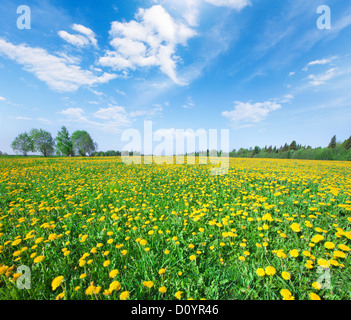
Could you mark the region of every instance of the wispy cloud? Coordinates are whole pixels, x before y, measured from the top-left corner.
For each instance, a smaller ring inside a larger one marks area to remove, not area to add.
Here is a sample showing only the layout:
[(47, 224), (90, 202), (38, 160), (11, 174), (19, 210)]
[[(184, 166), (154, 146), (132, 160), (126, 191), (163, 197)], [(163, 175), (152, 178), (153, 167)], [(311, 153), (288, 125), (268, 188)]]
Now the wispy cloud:
[(64, 57), (61, 57), (50, 54), (44, 49), (40, 48), (33, 48), (24, 44), (15, 45), (1, 38), (0, 39), (0, 53), (10, 59), (23, 66), (25, 70), (34, 74), (37, 78), (46, 83), (52, 89), (56, 91), (63, 92), (75, 91), (82, 86), (92, 86), (96, 84), (106, 83), (117, 77), (115, 74), (105, 73), (99, 76), (96, 75), (89, 70), (84, 70), (72, 63)]
[(191, 96), (189, 96), (186, 100), (186, 102), (182, 107), (186, 109), (189, 109), (194, 107), (195, 105), (193, 101)]
[(65, 31), (59, 31), (58, 34), (62, 39), (76, 47), (81, 48), (86, 47), (90, 45), (93, 45), (96, 49), (97, 47), (97, 42), (95, 33), (90, 29), (82, 25), (78, 24), (73, 24), (72, 27), (73, 30), (79, 33), (80, 34), (71, 34)]
[(337, 68), (330, 68), (325, 72), (317, 75), (311, 74), (308, 77), (310, 86), (319, 86), (324, 84), (328, 81), (334, 78), (337, 74)]

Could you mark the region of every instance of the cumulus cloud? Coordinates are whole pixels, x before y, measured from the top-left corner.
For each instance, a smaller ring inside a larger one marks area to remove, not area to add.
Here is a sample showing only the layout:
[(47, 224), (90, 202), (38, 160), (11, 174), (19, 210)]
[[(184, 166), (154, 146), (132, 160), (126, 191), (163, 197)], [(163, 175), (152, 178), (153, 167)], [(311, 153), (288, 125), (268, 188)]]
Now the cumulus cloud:
[(251, 126), (260, 122), (264, 120), (268, 116), (270, 112), (277, 110), (281, 108), (281, 104), (273, 101), (260, 102), (256, 103), (235, 101), (234, 109), (230, 111), (226, 111), (222, 112), (222, 115), (227, 118), (232, 122), (235, 127), (246, 127)]
[(135, 16), (135, 20), (128, 22), (122, 22), (114, 21), (111, 26), (110, 35), (111, 39), (110, 44), (114, 49), (107, 51), (105, 55), (99, 59), (100, 65), (110, 67), (116, 70), (124, 70), (148, 67), (159, 67), (161, 71), (177, 84), (185, 84), (177, 77), (176, 68), (179, 57), (176, 56), (176, 49), (178, 45), (186, 45), (188, 39), (195, 36), (196, 32), (185, 24), (174, 19), (170, 15), (161, 5), (155, 5), (148, 9), (140, 9)]
[(75, 46), (80, 48), (92, 45), (97, 48), (97, 42), (95, 33), (90, 29), (82, 25), (78, 24), (72, 24), (72, 29), (81, 34), (71, 34), (65, 31), (59, 31), (58, 34), (62, 39), (71, 44)]
[(44, 82), (52, 89), (56, 91), (63, 92), (75, 91), (82, 86), (90, 86), (102, 83), (106, 83), (118, 76), (116, 74), (104, 73), (102, 75), (98, 76), (89, 70), (82, 70), (82, 69), (64, 56), (57, 56), (50, 54), (44, 49), (31, 47), (24, 44), (15, 45), (1, 38), (0, 39), (0, 53), (10, 59), (23, 66), (24, 70), (32, 73), (39, 79)]

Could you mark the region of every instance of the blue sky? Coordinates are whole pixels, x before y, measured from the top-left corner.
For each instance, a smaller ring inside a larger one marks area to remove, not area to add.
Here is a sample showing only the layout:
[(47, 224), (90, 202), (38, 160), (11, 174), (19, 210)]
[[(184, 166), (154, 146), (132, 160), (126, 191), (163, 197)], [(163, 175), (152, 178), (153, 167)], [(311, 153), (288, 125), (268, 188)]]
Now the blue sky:
[[(54, 0), (33, 1), (1, 0), (0, 5), (0, 147), (1, 152), (13, 153), (10, 143), (19, 133), (35, 128), (42, 128), (51, 132), (54, 138), (63, 124), (71, 132), (80, 129), (86, 129), (98, 144), (100, 150), (121, 150), (126, 143), (121, 140), (121, 132), (133, 127), (143, 133), (144, 120), (152, 120), (154, 131), (162, 129), (173, 133), (175, 129), (230, 129), (230, 149), (234, 148), (284, 144), (295, 140), (303, 145), (326, 146), (334, 133), (341, 142), (351, 136), (351, 92), (350, 88), (351, 64), (351, 3), (347, 0), (176, 0), (135, 1), (131, 0), (79, 1)], [(31, 11), (31, 29), (17, 29), (17, 7), (21, 5), (28, 5)], [(328, 5), (331, 11), (331, 29), (318, 29), (317, 24), (319, 5)]]

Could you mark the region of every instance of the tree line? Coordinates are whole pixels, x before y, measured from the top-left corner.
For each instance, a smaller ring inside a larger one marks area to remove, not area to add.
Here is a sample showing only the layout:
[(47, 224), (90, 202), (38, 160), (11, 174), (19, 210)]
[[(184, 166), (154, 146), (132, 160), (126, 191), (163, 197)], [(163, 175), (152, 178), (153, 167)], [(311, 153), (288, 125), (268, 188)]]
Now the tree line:
[[(83, 130), (77, 130), (71, 136), (64, 125), (54, 140), (50, 133), (42, 129), (32, 129), (31, 131), (22, 133), (17, 136), (12, 143), (11, 146), (14, 151), (25, 156), (30, 152), (39, 152), (45, 157), (54, 155), (67, 157), (68, 156), (121, 156), (121, 151), (110, 150), (106, 151), (97, 151), (98, 147), (89, 134), (89, 133)], [(323, 160), (334, 160), (351, 161), (351, 136), (343, 142), (338, 142), (335, 135), (331, 139), (327, 147), (312, 148), (311, 146), (303, 146), (294, 140), (289, 144), (286, 143), (280, 147), (266, 146), (263, 148), (256, 146), (248, 149), (244, 148), (237, 149), (232, 150), (229, 154), (230, 157), (253, 158), (267, 158), (290, 159)], [(209, 150), (201, 152), (195, 152), (195, 157), (204, 154), (210, 155)], [(218, 151), (216, 156), (221, 156), (222, 151)], [(133, 151), (128, 153), (133, 156)]]
[(289, 144), (286, 143), (280, 147), (266, 146), (263, 149), (257, 146), (248, 149), (242, 148), (238, 150), (235, 149), (229, 153), (229, 157), (254, 158), (268, 158), (291, 159), (321, 160), (332, 160), (351, 161), (351, 136), (343, 142), (337, 142), (335, 134), (331, 139), (327, 147), (312, 148), (311, 146), (303, 146), (294, 140)]
[(52, 137), (51, 133), (42, 129), (33, 129), (28, 132), (25, 132), (18, 135), (11, 144), (12, 149), (17, 153), (27, 156), (29, 152), (40, 152), (45, 157), (51, 156), (55, 154), (58, 156), (62, 156), (66, 157), (79, 155), (80, 156), (92, 156), (98, 147), (87, 131), (81, 130), (76, 130), (71, 136), (64, 125), (57, 135), (55, 139)]

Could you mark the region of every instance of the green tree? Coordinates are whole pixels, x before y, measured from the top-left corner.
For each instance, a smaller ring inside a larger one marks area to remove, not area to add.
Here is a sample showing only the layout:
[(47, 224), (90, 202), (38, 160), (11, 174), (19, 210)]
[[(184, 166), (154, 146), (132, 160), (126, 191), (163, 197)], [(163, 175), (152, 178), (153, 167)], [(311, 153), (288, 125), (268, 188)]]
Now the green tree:
[(336, 146), (336, 136), (334, 135), (331, 140), (328, 146), (328, 148), (330, 148), (334, 149)]
[(346, 140), (345, 140), (343, 144), (344, 148), (348, 150), (351, 149), (351, 136)]
[(289, 147), (289, 150), (295, 150), (293, 151), (297, 150), (297, 144), (295, 140), (293, 141), (292, 141)]
[(51, 133), (42, 129), (33, 129), (30, 131), (30, 135), (33, 141), (34, 148), (34, 152), (35, 151), (42, 153), (45, 157), (52, 155), (54, 152), (54, 140), (52, 137)]
[(72, 141), (73, 149), (75, 153), (80, 155), (81, 156), (92, 155), (97, 149), (97, 145), (92, 139), (88, 132), (79, 130), (77, 130), (72, 134), (71, 141)]
[(56, 139), (56, 151), (57, 155), (66, 156), (72, 156), (74, 155), (72, 142), (67, 129), (64, 125), (58, 133)]
[(18, 135), (11, 144), (12, 149), (17, 153), (24, 154), (22, 155), (27, 156), (28, 152), (33, 152), (34, 150), (34, 146), (33, 141), (30, 135), (26, 132), (25, 132)]

